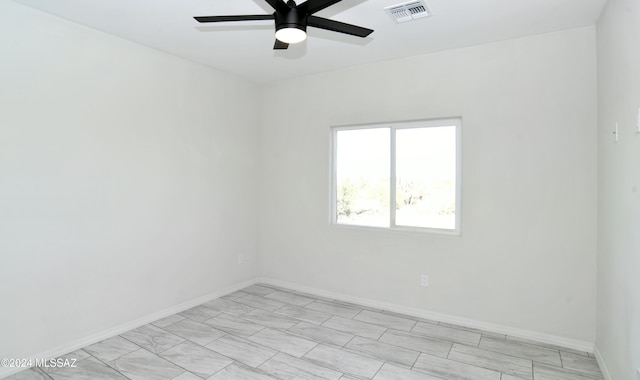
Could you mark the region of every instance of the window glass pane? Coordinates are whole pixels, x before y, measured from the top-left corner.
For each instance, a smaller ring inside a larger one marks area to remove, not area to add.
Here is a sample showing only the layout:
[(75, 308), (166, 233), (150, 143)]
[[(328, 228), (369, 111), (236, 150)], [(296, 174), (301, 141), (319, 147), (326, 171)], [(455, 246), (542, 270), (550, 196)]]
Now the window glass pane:
[(390, 227), (390, 128), (376, 128), (374, 129), (342, 130), (337, 131), (336, 191), (337, 223), (366, 226)]
[(408, 226), (444, 229), (455, 229), (456, 195), (456, 126), (410, 129), (397, 129), (396, 134), (396, 224), (400, 226)]

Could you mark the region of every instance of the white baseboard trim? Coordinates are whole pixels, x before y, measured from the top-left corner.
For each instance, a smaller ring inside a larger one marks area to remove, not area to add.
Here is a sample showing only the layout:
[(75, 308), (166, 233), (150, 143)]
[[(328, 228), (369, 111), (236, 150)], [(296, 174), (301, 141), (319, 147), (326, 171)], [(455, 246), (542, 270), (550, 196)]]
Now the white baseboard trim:
[[(42, 352), (25, 359), (31, 359), (35, 362), (36, 359), (46, 359), (57, 358), (61, 356), (87, 346), (118, 335), (141, 326), (183, 311), (220, 297), (234, 292), (256, 283), (256, 279), (250, 279), (188, 301), (134, 320), (85, 337)], [(0, 379), (4, 378), (26, 369), (27, 368), (0, 368)]]
[(594, 344), (590, 342), (578, 340), (522, 329), (491, 323), (415, 308), (364, 298), (333, 292), (269, 278), (262, 277), (257, 279), (259, 283), (289, 289), (322, 297), (361, 305), (369, 307), (426, 319), (442, 322), (454, 324), (466, 327), (484, 330), (486, 331), (558, 346), (584, 352), (594, 353)]
[(594, 348), (594, 354), (596, 358), (598, 364), (605, 380), (613, 380), (613, 379), (609, 371), (605, 361), (601, 353), (597, 344), (596, 344)]

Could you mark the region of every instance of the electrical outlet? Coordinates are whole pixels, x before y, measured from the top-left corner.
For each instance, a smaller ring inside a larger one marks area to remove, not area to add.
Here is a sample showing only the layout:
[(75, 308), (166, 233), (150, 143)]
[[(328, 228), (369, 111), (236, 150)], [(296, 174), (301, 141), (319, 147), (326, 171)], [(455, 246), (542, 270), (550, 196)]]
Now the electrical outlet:
[(245, 258), (244, 254), (238, 254), (238, 264), (244, 264), (245, 260)]
[(636, 124), (636, 134), (640, 134), (640, 107), (638, 110)]
[(430, 286), (429, 285), (429, 276), (425, 274), (422, 274), (421, 277), (421, 283), (420, 281), (421, 286), (426, 287)]
[(617, 143), (619, 139), (618, 134), (618, 124), (616, 121), (615, 125), (615, 129), (613, 133), (614, 135), (614, 142), (616, 142)]

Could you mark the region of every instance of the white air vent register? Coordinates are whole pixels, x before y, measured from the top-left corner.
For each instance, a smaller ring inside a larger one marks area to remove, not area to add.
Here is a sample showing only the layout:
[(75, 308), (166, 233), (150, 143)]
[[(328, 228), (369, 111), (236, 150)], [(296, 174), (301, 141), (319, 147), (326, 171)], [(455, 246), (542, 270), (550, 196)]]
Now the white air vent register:
[(384, 8), (396, 22), (401, 23), (417, 19), (431, 16), (431, 14), (425, 3), (421, 1), (411, 1), (404, 3), (398, 4), (387, 7)]

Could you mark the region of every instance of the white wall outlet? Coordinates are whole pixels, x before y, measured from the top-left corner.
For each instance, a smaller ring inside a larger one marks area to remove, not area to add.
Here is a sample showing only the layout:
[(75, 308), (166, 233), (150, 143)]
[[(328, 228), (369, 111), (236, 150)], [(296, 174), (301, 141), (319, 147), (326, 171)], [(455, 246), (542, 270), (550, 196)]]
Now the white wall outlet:
[(636, 134), (640, 134), (640, 108), (638, 108), (637, 118), (636, 123)]
[(616, 121), (615, 125), (615, 129), (613, 133), (614, 135), (614, 142), (618, 142), (619, 139), (618, 134), (618, 124)]
[(426, 287), (430, 286), (429, 285), (429, 276), (425, 274), (423, 274), (422, 273), (420, 282), (421, 286)]
[(244, 254), (238, 254), (238, 264), (244, 264), (245, 260), (245, 258)]

